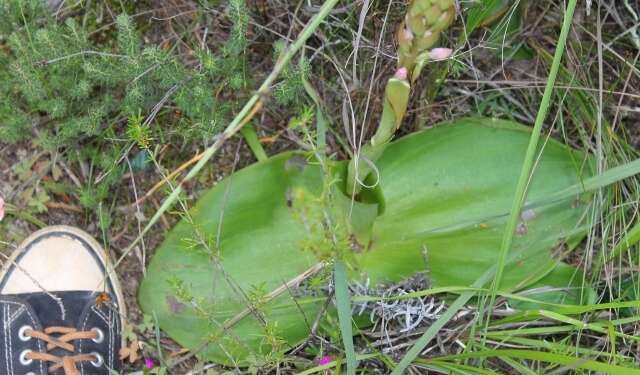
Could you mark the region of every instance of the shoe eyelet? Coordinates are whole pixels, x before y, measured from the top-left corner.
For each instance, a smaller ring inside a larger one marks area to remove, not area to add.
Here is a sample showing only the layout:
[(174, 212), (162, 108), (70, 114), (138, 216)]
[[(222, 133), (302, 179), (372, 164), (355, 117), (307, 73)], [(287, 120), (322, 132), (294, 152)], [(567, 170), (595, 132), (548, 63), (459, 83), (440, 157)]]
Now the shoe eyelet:
[(92, 355), (96, 358), (95, 361), (90, 361), (90, 362), (94, 367), (98, 368), (102, 366), (104, 362), (103, 358), (100, 354), (96, 352), (92, 352), (91, 355)]
[(93, 342), (98, 344), (103, 342), (104, 340), (104, 334), (102, 330), (98, 328), (93, 328), (90, 330), (96, 332), (97, 337), (92, 339)]
[(19, 358), (20, 363), (24, 366), (26, 366), (30, 365), (33, 361), (33, 359), (30, 359), (26, 357), (32, 351), (27, 349), (21, 352)]
[(27, 330), (32, 330), (34, 329), (30, 326), (26, 325), (20, 328), (18, 332), (19, 339), (24, 342), (28, 341), (32, 339), (32, 337), (28, 336), (25, 334)]

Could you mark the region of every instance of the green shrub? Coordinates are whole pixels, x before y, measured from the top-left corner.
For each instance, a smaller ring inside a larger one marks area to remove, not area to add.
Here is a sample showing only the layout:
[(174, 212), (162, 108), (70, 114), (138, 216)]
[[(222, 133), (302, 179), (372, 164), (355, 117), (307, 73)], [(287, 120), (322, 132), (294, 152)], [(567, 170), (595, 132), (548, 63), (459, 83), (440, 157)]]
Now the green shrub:
[(0, 143), (15, 143), (33, 136), (32, 128), (36, 128), (40, 144), (51, 149), (62, 147), (102, 134), (126, 135), (125, 119), (147, 113), (166, 96), (177, 108), (178, 116), (171, 117), (172, 123), (163, 122), (163, 129), (152, 129), (151, 133), (163, 132), (163, 137), (179, 136), (188, 139), (210, 139), (237, 105), (232, 99), (218, 100), (213, 90), (220, 87), (230, 87), (236, 94), (248, 86), (245, 51), (247, 45), (246, 34), (249, 16), (242, 0), (233, 0), (228, 7), (234, 24), (229, 38), (215, 55), (207, 50), (197, 50), (198, 64), (194, 67), (187, 67), (173, 51), (154, 46), (143, 46), (139, 31), (130, 17), (124, 14), (117, 16), (115, 24), (115, 41), (102, 42), (72, 17), (59, 22), (52, 18), (43, 0), (10, 0), (0, 3), (0, 44), (0, 64), (5, 68), (0, 71), (0, 94), (4, 99), (0, 104)]

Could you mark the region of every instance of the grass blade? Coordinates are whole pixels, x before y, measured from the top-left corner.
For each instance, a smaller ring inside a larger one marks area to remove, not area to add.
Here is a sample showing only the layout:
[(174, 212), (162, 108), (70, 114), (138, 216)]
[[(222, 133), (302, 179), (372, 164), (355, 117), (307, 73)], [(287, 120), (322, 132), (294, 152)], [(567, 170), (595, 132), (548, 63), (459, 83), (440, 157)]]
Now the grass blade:
[(242, 135), (256, 158), (259, 162), (268, 159), (268, 157), (258, 138), (255, 128), (249, 123), (240, 130)]
[[(400, 375), (404, 374), (407, 367), (417, 358), (427, 345), (435, 336), (444, 325), (450, 321), (455, 315), (477, 292), (473, 290), (471, 291), (465, 291), (461, 294), (456, 299), (449, 307), (427, 330), (416, 342), (392, 371), (391, 375)], [(495, 273), (495, 268), (491, 268), (473, 283), (472, 288), (480, 288), (488, 282)]]
[(608, 259), (614, 259), (624, 251), (628, 249), (640, 241), (640, 222), (633, 227), (633, 228), (628, 231), (623, 239), (619, 241), (613, 250)]
[(454, 316), (475, 294), (474, 292), (464, 292), (454, 301), (440, 318), (434, 322), (405, 355), (392, 372), (391, 375), (401, 375), (405, 373), (405, 369), (415, 360), (426, 346), (435, 336), (442, 327), (451, 320)]
[(542, 129), (543, 124), (547, 114), (551, 99), (555, 82), (563, 55), (577, 0), (570, 0), (568, 3), (549, 75), (531, 135), (530, 141), (526, 152), (520, 176), (517, 184), (511, 211), (504, 233), (497, 264), (496, 274), (492, 284), (488, 313), (490, 315), (495, 300), (495, 296), (500, 284), (506, 263), (507, 256), (512, 244), (515, 231), (519, 221), (520, 214), (526, 198), (527, 188), (529, 183), (538, 149), (538, 143)]
[[(453, 360), (477, 358), (500, 358), (505, 357), (522, 359), (545, 362), (567, 366), (571, 368), (589, 370), (611, 374), (640, 374), (640, 370), (632, 368), (609, 364), (585, 358), (581, 358), (560, 354), (546, 352), (533, 350), (505, 349), (499, 350), (486, 350), (455, 355), (439, 357), (433, 358), (439, 361), (444, 359)], [(431, 360), (422, 360), (420, 361), (428, 364)]]
[(586, 179), (579, 184), (574, 185), (566, 189), (550, 194), (544, 201), (554, 201), (569, 198), (586, 192), (590, 192), (596, 190), (640, 173), (640, 159), (635, 160), (627, 163), (607, 170), (595, 176)]
[[(319, 373), (325, 374), (328, 372), (325, 370), (331, 370), (337, 367), (340, 363), (340, 359), (337, 360), (325, 365), (320, 365), (306, 370), (298, 373), (297, 375), (309, 375)], [(361, 361), (374, 358), (379, 358), (381, 354), (377, 353), (371, 353), (369, 354), (361, 354), (356, 356), (356, 360)]]
[(356, 356), (353, 341), (353, 337), (351, 317), (351, 311), (350, 296), (348, 288), (346, 270), (343, 262), (339, 260), (335, 260), (334, 271), (335, 291), (339, 322), (343, 344), (346, 356), (347, 370), (347, 375), (355, 375), (356, 363)]

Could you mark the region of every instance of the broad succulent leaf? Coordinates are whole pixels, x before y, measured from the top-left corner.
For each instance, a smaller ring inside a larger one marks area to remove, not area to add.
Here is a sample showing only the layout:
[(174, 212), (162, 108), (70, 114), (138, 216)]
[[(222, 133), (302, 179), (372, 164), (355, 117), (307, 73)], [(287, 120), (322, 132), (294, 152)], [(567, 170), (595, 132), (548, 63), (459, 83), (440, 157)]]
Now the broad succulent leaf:
[[(517, 178), (529, 139), (529, 129), (511, 122), (485, 119), (467, 119), (453, 124), (410, 135), (390, 144), (378, 161), (379, 183), (387, 209), (374, 222), (371, 249), (363, 254), (362, 269), (367, 270), (372, 282), (397, 281), (404, 276), (428, 268), (434, 286), (453, 285), (469, 285), (495, 262), (503, 232), (503, 228), (511, 206)], [(581, 220), (588, 202), (578, 199), (561, 202), (545, 202), (545, 195), (577, 183), (590, 172), (587, 156), (549, 140), (537, 165), (528, 192), (526, 204), (543, 202), (535, 208), (525, 209), (511, 253), (515, 257), (505, 273), (502, 288), (521, 288), (538, 280), (553, 268), (552, 253), (560, 254), (568, 241), (583, 232), (585, 223)]]

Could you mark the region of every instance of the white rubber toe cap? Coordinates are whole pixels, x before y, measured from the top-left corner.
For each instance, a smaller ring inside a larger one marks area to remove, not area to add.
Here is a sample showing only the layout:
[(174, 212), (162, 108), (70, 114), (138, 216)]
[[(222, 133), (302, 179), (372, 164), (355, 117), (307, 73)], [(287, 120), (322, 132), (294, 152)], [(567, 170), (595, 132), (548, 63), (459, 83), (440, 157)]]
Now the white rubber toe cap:
[(105, 271), (107, 267), (106, 255), (99, 244), (84, 232), (75, 228), (63, 226), (46, 227), (35, 233), (25, 240), (21, 246), (5, 264), (3, 268), (0, 294), (13, 294), (42, 292), (71, 291), (104, 291)]

